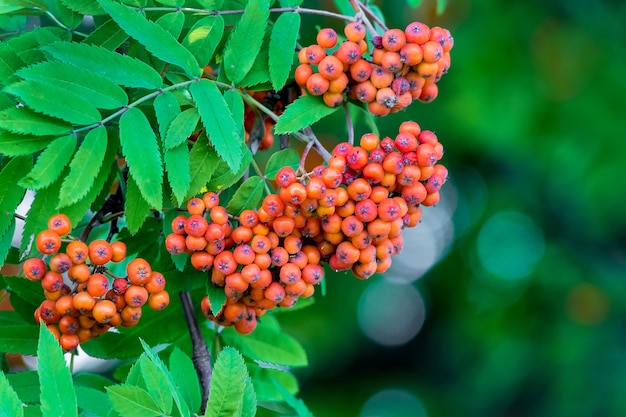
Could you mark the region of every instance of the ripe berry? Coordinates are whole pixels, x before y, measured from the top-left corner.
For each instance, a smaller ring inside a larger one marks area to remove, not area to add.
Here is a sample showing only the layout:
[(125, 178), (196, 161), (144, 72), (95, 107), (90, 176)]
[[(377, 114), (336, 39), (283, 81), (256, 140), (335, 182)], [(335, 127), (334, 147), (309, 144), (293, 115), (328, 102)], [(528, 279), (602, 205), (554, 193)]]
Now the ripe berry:
[(141, 258), (136, 258), (131, 261), (127, 266), (126, 270), (130, 283), (136, 285), (141, 285), (145, 284), (150, 281), (150, 276), (152, 272), (151, 268), (148, 262)]
[(366, 35), (366, 31), (365, 27), (362, 23), (358, 22), (351, 22), (344, 27), (344, 34), (348, 40), (354, 42), (358, 42), (364, 39)]
[(41, 280), (44, 276), (46, 274), (47, 268), (45, 263), (42, 259), (38, 258), (29, 258), (24, 262), (23, 266), (23, 270), (24, 274), (28, 279), (33, 280)]
[(88, 255), (91, 263), (97, 265), (103, 265), (107, 263), (112, 259), (113, 253), (111, 246), (108, 241), (102, 239), (98, 239), (91, 242), (88, 246)]
[(406, 43), (406, 35), (402, 30), (398, 29), (390, 29), (383, 34), (382, 39), (382, 45), (386, 50), (396, 52), (400, 50)]
[(328, 49), (333, 48), (336, 44), (338, 39), (337, 34), (332, 28), (323, 28), (317, 33), (316, 40), (317, 44), (323, 48)]
[(69, 218), (64, 214), (60, 213), (54, 215), (49, 218), (47, 225), (48, 229), (56, 233), (60, 236), (64, 236), (70, 232), (72, 227)]
[(112, 254), (111, 261), (114, 262), (121, 262), (126, 256), (126, 245), (124, 242), (120, 241), (116, 241), (111, 243)]
[(61, 245), (61, 241), (60, 237), (56, 232), (49, 230), (44, 230), (37, 235), (36, 240), (36, 246), (39, 251), (44, 254), (52, 254), (58, 251)]
[(169, 292), (163, 290), (159, 292), (150, 294), (148, 300), (148, 304), (150, 308), (157, 311), (162, 310), (168, 306), (170, 302)]

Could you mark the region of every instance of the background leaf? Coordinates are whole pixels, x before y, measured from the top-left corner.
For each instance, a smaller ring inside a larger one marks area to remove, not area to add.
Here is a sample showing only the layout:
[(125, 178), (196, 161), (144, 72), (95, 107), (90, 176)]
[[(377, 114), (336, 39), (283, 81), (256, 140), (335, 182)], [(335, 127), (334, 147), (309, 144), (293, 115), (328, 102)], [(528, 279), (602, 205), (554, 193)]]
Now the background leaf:
[(197, 377), (195, 377), (196, 373), (192, 360), (181, 350), (175, 346), (169, 358), (169, 366), (171, 377), (183, 399), (185, 400), (190, 411), (194, 413), (199, 411), (201, 404), (201, 395), (200, 384)]
[(98, 0), (102, 6), (124, 31), (143, 45), (151, 53), (156, 57), (166, 62), (179, 66), (190, 76), (198, 76), (200, 71), (199, 66), (194, 56), (186, 49), (169, 33), (159, 25), (147, 19), (142, 15), (135, 11), (121, 4), (115, 3), (110, 0)]
[(285, 111), (280, 117), (274, 128), (274, 134), (276, 135), (295, 132), (303, 128), (311, 125), (317, 121), (337, 111), (340, 107), (327, 107), (320, 98), (310, 95), (306, 95), (300, 97), (286, 107)]
[(94, 72), (68, 64), (62, 62), (52, 61), (45, 61), (32, 66), (20, 69), (16, 74), (26, 80), (33, 81), (57, 87), (70, 92), (74, 95), (80, 96), (83, 101), (87, 101), (97, 108), (108, 109), (114, 109), (128, 104), (128, 97), (122, 88), (112, 81)]
[(269, 70), (274, 91), (280, 91), (286, 82), (292, 67), (296, 44), (300, 28), (301, 19), (299, 14), (295, 13), (282, 13), (273, 25), (269, 46)]
[(145, 199), (132, 175), (128, 175), (125, 204), (125, 216), (131, 235), (135, 235), (144, 223), (147, 216), (150, 212), (151, 206)]
[(208, 64), (221, 40), (224, 30), (224, 21), (221, 15), (215, 16), (207, 16), (202, 18), (195, 23), (182, 41), (182, 45), (194, 55), (201, 68)]
[(99, 46), (82, 43), (58, 42), (54, 44), (45, 46), (43, 50), (49, 53), (55, 58), (66, 63), (95, 73), (115, 83), (129, 87), (155, 89), (161, 87), (162, 79), (158, 72), (148, 65), (137, 59), (111, 51)]
[(165, 150), (164, 155), (165, 168), (170, 185), (175, 198), (179, 203), (183, 202), (190, 188), (191, 183), (190, 162), (190, 155), (188, 147), (186, 143), (183, 143), (174, 148)]
[(0, 416), (5, 417), (21, 417), (24, 415), (21, 402), (16, 392), (11, 386), (9, 381), (4, 374), (4, 372), (0, 372), (0, 398), (3, 398), (0, 402)]
[(0, 267), (4, 266), (4, 263), (7, 258), (12, 245), (13, 235), (14, 237), (16, 223), (15, 218), (12, 218), (8, 227), (4, 234), (0, 234)]
[(14, 133), (25, 134), (30, 134), (39, 136), (54, 135), (63, 135), (69, 133), (72, 127), (69, 124), (58, 119), (37, 113), (25, 107), (18, 108), (10, 108), (0, 111), (0, 127)]
[(77, 403), (82, 415), (86, 417), (97, 416), (107, 416), (112, 407), (112, 403), (106, 393), (96, 389), (83, 386), (78, 386), (75, 380), (75, 388), (77, 399)]
[(255, 176), (251, 176), (238, 188), (226, 207), (226, 209), (230, 214), (239, 215), (243, 210), (257, 208), (262, 200), (264, 191), (264, 181), (261, 177)]
[(121, 415), (125, 417), (158, 417), (163, 415), (163, 413), (152, 398), (147, 391), (136, 386), (114, 385), (106, 388), (107, 392), (115, 410)]
[(242, 139), (237, 134), (238, 130), (228, 107), (222, 94), (214, 83), (206, 79), (202, 79), (197, 83), (190, 85), (190, 91), (198, 109), (204, 127), (209, 136), (209, 140), (222, 160), (224, 160), (233, 171), (238, 170), (241, 164), (242, 156), (241, 148), (238, 145), (242, 143)]
[(229, 79), (236, 84), (244, 78), (252, 66), (263, 42), (263, 38), (269, 15), (269, 0), (258, 0), (260, 1), (248, 2), (239, 22), (230, 35), (224, 51), (224, 68)]
[(67, 367), (60, 345), (43, 323), (40, 325), (39, 340), (37, 351), (39, 379), (41, 384), (41, 409), (43, 417), (70, 417), (77, 416), (77, 401), (70, 372)]
[(162, 193), (163, 167), (156, 137), (144, 113), (136, 108), (131, 108), (121, 116), (119, 124), (120, 130), (120, 141), (124, 155), (127, 161), (130, 173), (133, 177), (146, 201), (154, 208), (160, 209), (162, 205)]
[(211, 179), (216, 169), (221, 161), (213, 148), (209, 146), (207, 137), (203, 134), (198, 137), (190, 152), (190, 181), (189, 192), (186, 199), (196, 195)]
[(241, 414), (243, 403), (243, 396), (246, 383), (246, 377), (249, 377), (243, 359), (237, 350), (231, 347), (227, 346), (219, 353), (214, 366), (209, 397), (205, 415), (207, 417), (229, 417)]
[(0, 327), (0, 349), (4, 352), (25, 354), (28, 355), (35, 355), (37, 352), (38, 327), (34, 325), (22, 325), (20, 326), (4, 326)]
[(169, 126), (172, 121), (180, 112), (180, 106), (174, 94), (168, 91), (164, 91), (163, 93), (156, 97), (153, 104), (155, 111), (159, 128), (159, 135), (163, 141), (164, 140)]
[(30, 156), (13, 157), (4, 167), (0, 173), (0, 235), (4, 234), (13, 218), (15, 210), (24, 197), (25, 191), (22, 187), (17, 186), (18, 181), (32, 168), (32, 157)]
[(186, 144), (187, 140), (196, 129), (196, 127), (200, 119), (200, 116), (196, 108), (192, 107), (181, 112), (176, 115), (169, 125), (163, 146), (166, 149), (171, 149), (177, 147), (182, 144)]
[(278, 171), (283, 167), (288, 166), (292, 167), (295, 171), (299, 167), (300, 161), (300, 156), (296, 150), (292, 148), (287, 148), (274, 153), (273, 153), (268, 160), (266, 164), (265, 171), (265, 177), (269, 180), (274, 180)]
[(57, 208), (61, 208), (72, 204), (81, 199), (90, 190), (93, 185), (93, 181), (98, 174), (107, 148), (107, 133), (104, 125), (91, 130), (87, 135), (70, 163), (70, 173), (64, 180), (60, 192), (60, 200)]
[(112, 51), (122, 45), (129, 37), (117, 24), (113, 19), (109, 19), (97, 26), (94, 31), (89, 34), (83, 41), (83, 43), (100, 46)]
[(243, 154), (243, 158), (240, 166), (237, 171), (232, 171), (224, 161), (220, 160), (216, 167), (212, 177), (207, 187), (211, 190), (222, 190), (236, 183), (248, 169), (253, 156), (245, 144), (241, 142), (241, 150)]
[(37, 152), (49, 145), (55, 138), (50, 136), (35, 136), (11, 133), (6, 131), (0, 131), (0, 153), (4, 154), (4, 156), (18, 156), (29, 155)]
[(62, 137), (56, 139), (48, 145), (44, 151), (39, 155), (35, 164), (31, 171), (18, 182), (21, 187), (37, 190), (48, 186), (56, 180), (67, 165), (74, 154), (76, 148), (77, 142), (76, 136), (74, 134)]

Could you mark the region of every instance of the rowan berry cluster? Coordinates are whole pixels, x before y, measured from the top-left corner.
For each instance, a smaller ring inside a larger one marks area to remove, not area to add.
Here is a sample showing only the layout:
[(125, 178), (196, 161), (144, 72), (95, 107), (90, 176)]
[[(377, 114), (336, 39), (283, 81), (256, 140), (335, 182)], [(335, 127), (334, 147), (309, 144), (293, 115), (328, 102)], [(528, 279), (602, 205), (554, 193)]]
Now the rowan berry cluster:
[(142, 315), (142, 307), (145, 303), (154, 310), (162, 310), (170, 303), (169, 295), (165, 288), (166, 281), (162, 274), (152, 270), (150, 264), (142, 258), (135, 258), (128, 263), (126, 269), (127, 277), (114, 277), (107, 268), (107, 264), (122, 262), (126, 257), (126, 245), (120, 241), (110, 242), (100, 239), (94, 240), (87, 244), (80, 240), (70, 240), (65, 247), (62, 238), (70, 232), (72, 227), (68, 217), (63, 214), (54, 214), (48, 221), (48, 229), (40, 232), (36, 238), (36, 248), (44, 257), (35, 257), (27, 259), (23, 265), (23, 273), (26, 278), (40, 282), (46, 298), (34, 312), (34, 317), (37, 322), (43, 321), (55, 336), (64, 350), (71, 350), (81, 343), (98, 336), (114, 326), (132, 327), (138, 323)]
[(239, 216), (232, 216), (219, 203), (219, 196), (211, 191), (187, 201), (189, 216), (180, 214), (172, 222), (172, 232), (165, 239), (166, 249), (173, 254), (188, 252), (193, 268), (208, 272), (213, 286), (224, 289), (226, 300), (222, 306), (211, 306), (208, 297), (203, 298), (201, 307), (206, 317), (222, 325), (233, 325), (238, 332), (245, 334), (254, 330), (258, 317), (278, 306), (291, 308), (300, 297), (311, 297), (315, 291), (315, 285), (323, 279), (324, 271), (320, 263), (325, 262), (334, 270), (351, 270), (356, 277), (364, 279), (387, 270), (391, 264), (391, 256), (401, 251), (403, 245), (402, 230), (417, 225), (421, 217), (421, 206), (433, 205), (439, 201), (439, 191), (447, 177), (447, 169), (437, 162), (443, 156), (443, 147), (433, 132), (421, 129), (417, 122), (403, 122), (395, 138), (386, 137), (382, 139), (372, 133), (362, 135), (359, 146), (342, 143), (336, 146), (327, 166), (318, 166), (310, 173), (297, 172), (289, 166), (281, 168), (276, 175), (278, 194), (267, 194), (258, 210), (243, 210)]
[(412, 22), (404, 29), (389, 29), (381, 36), (375, 36), (372, 40), (371, 56), (365, 56), (369, 51), (364, 23), (352, 22), (344, 27), (344, 33), (347, 39), (338, 45), (338, 34), (331, 28), (323, 28), (318, 34), (316, 39), (317, 43), (301, 49), (298, 55), (300, 64), (295, 71), (295, 80), (307, 93), (322, 97), (325, 104), (332, 107), (339, 105), (347, 99), (367, 103), (368, 110), (374, 115), (381, 116), (404, 109), (416, 99), (426, 103), (435, 99), (438, 93), (437, 83), (450, 67), (450, 51), (453, 46), (453, 38), (448, 30), (437, 26), (431, 28), (422, 22)]
[(224, 289), (227, 301), (221, 306), (211, 306), (207, 296), (202, 301), (201, 308), (206, 317), (224, 326), (233, 325), (238, 332), (245, 334), (252, 332), (257, 325), (257, 317), (278, 306), (292, 307), (300, 297), (310, 297), (314, 292), (314, 286), (323, 276), (319, 252), (314, 245), (304, 245), (302, 237), (296, 231), (294, 218), (285, 211), (285, 203), (275, 194), (266, 196), (259, 210), (243, 210), (238, 217), (229, 215), (224, 207), (219, 205), (219, 197), (214, 192), (208, 192), (202, 197), (189, 200), (187, 206), (189, 216), (179, 215), (172, 222), (172, 233), (167, 236), (165, 242), (167, 250), (173, 254), (189, 252), (192, 266), (201, 271), (210, 271), (211, 284)]

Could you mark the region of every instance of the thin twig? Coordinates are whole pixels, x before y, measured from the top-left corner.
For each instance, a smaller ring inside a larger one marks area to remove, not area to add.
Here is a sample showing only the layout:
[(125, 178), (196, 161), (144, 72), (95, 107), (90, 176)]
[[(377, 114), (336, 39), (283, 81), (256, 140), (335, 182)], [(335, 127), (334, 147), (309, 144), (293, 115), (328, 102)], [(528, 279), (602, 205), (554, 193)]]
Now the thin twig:
[(343, 103), (343, 108), (346, 120), (347, 129), (348, 133), (348, 141), (352, 146), (354, 143), (354, 125), (349, 110), (347, 101)]
[(388, 28), (384, 23), (367, 5), (360, 1), (358, 1), (362, 11), (364, 12), (377, 24), (385, 31), (389, 30), (388, 29)]
[(201, 413), (205, 414), (206, 406), (208, 400), (212, 375), (211, 356), (204, 338), (201, 333), (196, 317), (195, 310), (191, 296), (188, 291), (180, 291), (179, 295), (182, 304), (186, 322), (190, 335), (192, 343), (192, 360), (200, 382), (202, 395), (201, 408)]
[[(193, 8), (169, 7), (135, 7), (134, 9), (138, 11), (148, 12), (152, 11), (171, 12), (184, 12), (217, 16), (218, 15), (224, 15), (243, 14), (245, 10), (244, 9), (230, 10), (216, 10)], [(269, 13), (276, 13), (293, 12), (301, 14), (311, 14), (334, 18), (346, 21), (355, 21), (354, 17), (324, 10), (299, 7), (283, 7), (279, 8), (270, 8)]]

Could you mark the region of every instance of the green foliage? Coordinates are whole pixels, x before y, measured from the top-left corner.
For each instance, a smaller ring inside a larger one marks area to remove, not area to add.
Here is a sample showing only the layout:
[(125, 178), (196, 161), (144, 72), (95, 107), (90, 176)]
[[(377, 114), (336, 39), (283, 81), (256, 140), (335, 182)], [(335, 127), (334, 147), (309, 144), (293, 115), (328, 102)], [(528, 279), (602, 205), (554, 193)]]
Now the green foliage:
[(283, 88), (288, 78), (293, 62), (293, 55), (288, 51), (295, 51), (296, 44), (301, 22), (300, 15), (296, 13), (284, 13), (278, 18), (273, 26), (269, 46), (269, 68), (273, 89), (277, 91)]
[(61, 137), (56, 139), (49, 144), (38, 157), (34, 166), (28, 174), (19, 180), (20, 187), (38, 190), (47, 187), (57, 179), (69, 162), (74, 154), (77, 144), (77, 137), (72, 134), (67, 136)]
[(265, 182), (261, 177), (256, 176), (252, 176), (242, 183), (235, 193), (226, 207), (227, 211), (235, 215), (239, 215), (243, 210), (257, 208), (262, 200)]
[(299, 98), (287, 106), (286, 110), (277, 123), (274, 130), (275, 134), (293, 133), (305, 127), (309, 126), (323, 118), (337, 111), (340, 107), (328, 107), (317, 97), (310, 95), (306, 95)]
[(0, 404), (0, 417), (22, 417), (24, 414), (19, 397), (10, 384), (4, 373), (0, 373), (0, 396), (3, 400)]

